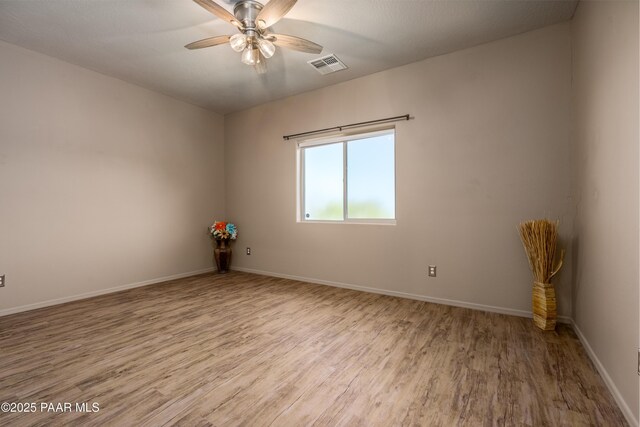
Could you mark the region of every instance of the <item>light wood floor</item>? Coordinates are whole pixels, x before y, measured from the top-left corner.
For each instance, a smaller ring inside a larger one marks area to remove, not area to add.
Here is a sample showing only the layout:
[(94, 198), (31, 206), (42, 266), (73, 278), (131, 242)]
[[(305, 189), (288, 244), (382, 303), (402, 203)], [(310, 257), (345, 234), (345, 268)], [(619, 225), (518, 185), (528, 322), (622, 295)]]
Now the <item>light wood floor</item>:
[(556, 333), (544, 333), (533, 328), (531, 320), (249, 274), (235, 272), (225, 275), (203, 275), (0, 318), (0, 402), (98, 402), (99, 413), (0, 413), (0, 425), (171, 425), (245, 425), (252, 426), (313, 425), (420, 426), (481, 425), (626, 425), (622, 415), (571, 329), (561, 325)]

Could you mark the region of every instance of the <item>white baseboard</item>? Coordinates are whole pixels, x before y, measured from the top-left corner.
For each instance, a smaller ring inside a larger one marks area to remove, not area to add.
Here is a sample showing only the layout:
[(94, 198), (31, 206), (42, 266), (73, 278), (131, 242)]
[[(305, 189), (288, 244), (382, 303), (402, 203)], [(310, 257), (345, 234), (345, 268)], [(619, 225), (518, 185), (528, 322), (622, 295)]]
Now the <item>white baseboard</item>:
[(635, 427), (639, 427), (638, 419), (636, 419), (634, 413), (625, 401), (612, 379), (603, 365), (598, 358), (596, 354), (576, 323), (572, 319), (571, 323), (584, 348), (597, 369), (622, 412), (630, 426)]
[(106, 294), (113, 293), (129, 289), (160, 283), (215, 271), (215, 268), (207, 268), (205, 269), (172, 275), (120, 286), (98, 290), (71, 296), (54, 299), (16, 307), (0, 310), (0, 317), (21, 312), (28, 311), (40, 308), (56, 305)]
[[(311, 283), (325, 285), (354, 290), (385, 295), (398, 297), (422, 301), (451, 306), (473, 309), (483, 311), (522, 317), (532, 318), (532, 312), (503, 307), (493, 306), (474, 303), (456, 300), (447, 299), (383, 289), (343, 283), (312, 278), (271, 272), (240, 267), (232, 267), (232, 270), (274, 277), (283, 278)], [(570, 324), (571, 318), (564, 316), (558, 316), (558, 322)]]

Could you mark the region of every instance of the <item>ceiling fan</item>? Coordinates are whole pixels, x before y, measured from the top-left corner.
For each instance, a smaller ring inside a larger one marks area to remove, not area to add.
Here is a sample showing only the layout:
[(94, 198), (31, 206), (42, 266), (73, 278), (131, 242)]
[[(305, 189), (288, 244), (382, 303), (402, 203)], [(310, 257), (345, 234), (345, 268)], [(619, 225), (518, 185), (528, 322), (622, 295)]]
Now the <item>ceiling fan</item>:
[(281, 34), (270, 33), (269, 28), (277, 22), (296, 4), (297, 0), (272, 0), (265, 5), (253, 0), (242, 0), (236, 3), (233, 15), (217, 3), (211, 0), (193, 0), (198, 4), (211, 13), (235, 26), (241, 32), (232, 36), (226, 35), (212, 37), (190, 43), (184, 46), (189, 49), (199, 49), (229, 43), (234, 51), (242, 53), (241, 59), (243, 63), (254, 66), (257, 72), (261, 74), (266, 72), (265, 59), (272, 57), (277, 46), (308, 53), (320, 53), (324, 47), (299, 37)]

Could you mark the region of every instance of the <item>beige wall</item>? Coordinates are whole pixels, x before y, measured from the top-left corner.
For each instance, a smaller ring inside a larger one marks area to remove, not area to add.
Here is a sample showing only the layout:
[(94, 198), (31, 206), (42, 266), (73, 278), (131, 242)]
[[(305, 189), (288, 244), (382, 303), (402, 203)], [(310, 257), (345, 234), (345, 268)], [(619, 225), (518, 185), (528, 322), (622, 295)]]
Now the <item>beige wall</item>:
[[(225, 116), (225, 145), (228, 219), (238, 222), (239, 230), (234, 267), (242, 268), (495, 307), (523, 315), (530, 311), (531, 275), (515, 226), (522, 220), (547, 216), (560, 219), (564, 237), (572, 231), (572, 202), (570, 198), (570, 46), (570, 24), (562, 24), (412, 64)], [(284, 134), (409, 113), (416, 119), (397, 124), (397, 225), (296, 224), (296, 142), (282, 140)], [(558, 280), (560, 313), (571, 314), (570, 261)], [(428, 263), (438, 265), (438, 277), (429, 279), (426, 273)], [(245, 246), (252, 247), (252, 256), (243, 255)]]
[(573, 299), (575, 323), (606, 371), (605, 380), (613, 382), (626, 406), (627, 415), (631, 414), (637, 425), (639, 396), (637, 375), (638, 317), (638, 214), (638, 140), (638, 91), (638, 2), (601, 2), (581, 1), (572, 24), (573, 41), (573, 114), (575, 154), (575, 186), (577, 206), (577, 217), (575, 222)]
[(211, 267), (211, 249), (205, 228), (214, 216), (223, 216), (223, 117), (124, 82), (4, 43), (0, 43), (0, 273), (7, 273), (7, 286), (0, 289), (0, 311), (59, 298), (64, 298)]

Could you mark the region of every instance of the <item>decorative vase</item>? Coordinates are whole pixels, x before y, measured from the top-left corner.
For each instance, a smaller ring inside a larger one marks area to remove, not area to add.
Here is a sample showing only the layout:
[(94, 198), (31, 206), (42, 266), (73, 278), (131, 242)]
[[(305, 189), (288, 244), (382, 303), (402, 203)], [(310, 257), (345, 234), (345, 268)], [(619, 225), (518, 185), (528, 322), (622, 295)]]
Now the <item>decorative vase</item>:
[(533, 286), (532, 297), (533, 320), (536, 326), (543, 330), (548, 331), (555, 330), (557, 314), (556, 311), (556, 299), (554, 286), (551, 284), (547, 284), (538, 282), (534, 282)]
[(214, 258), (217, 268), (217, 272), (221, 274), (228, 272), (231, 261), (232, 254), (232, 250), (229, 244), (229, 239), (221, 239), (216, 241), (216, 246), (214, 249)]

